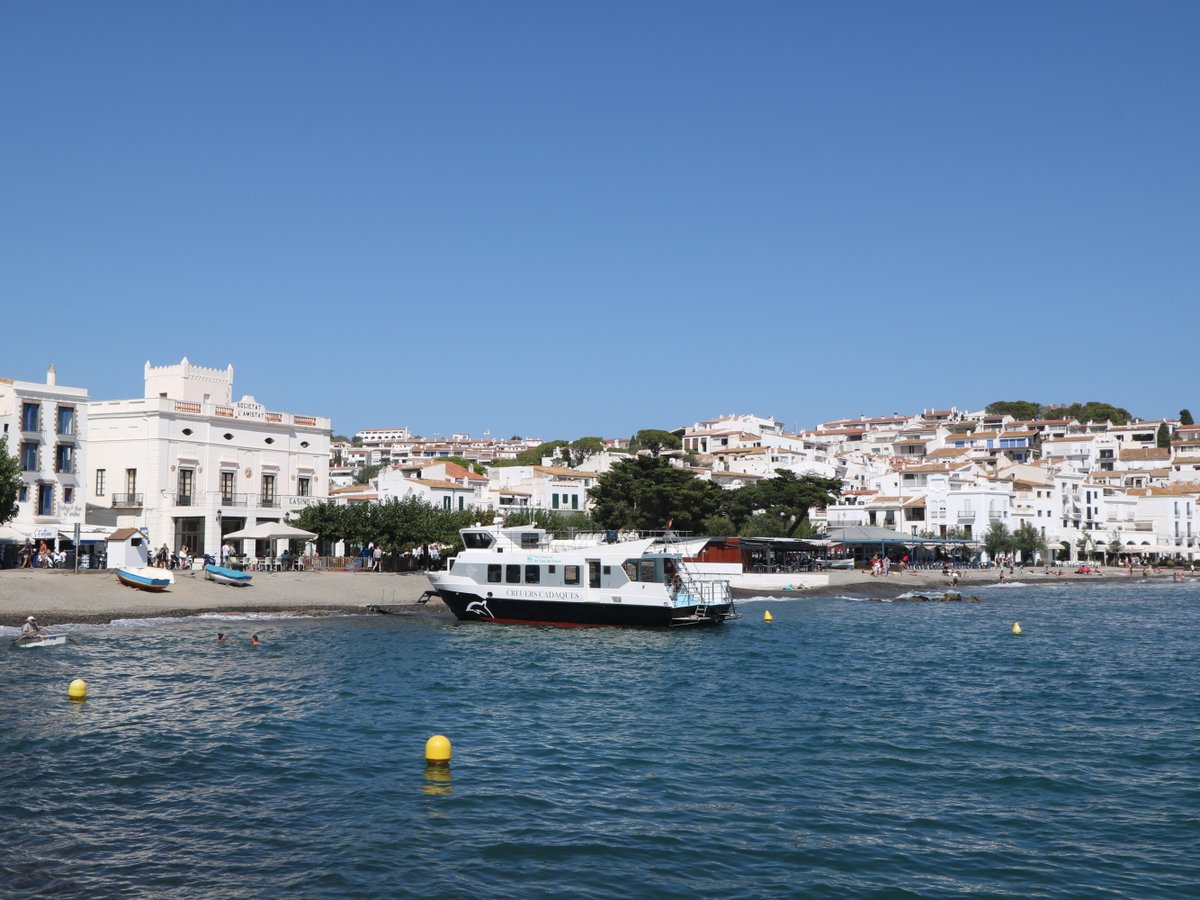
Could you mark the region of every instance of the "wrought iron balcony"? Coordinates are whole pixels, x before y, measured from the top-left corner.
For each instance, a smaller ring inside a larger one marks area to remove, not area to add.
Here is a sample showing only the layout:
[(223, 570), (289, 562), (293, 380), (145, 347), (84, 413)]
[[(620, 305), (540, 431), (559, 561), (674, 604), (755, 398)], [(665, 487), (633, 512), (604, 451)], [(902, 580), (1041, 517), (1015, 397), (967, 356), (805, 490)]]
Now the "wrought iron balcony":
[(126, 493), (120, 494), (112, 494), (111, 508), (139, 508), (144, 505), (142, 494)]

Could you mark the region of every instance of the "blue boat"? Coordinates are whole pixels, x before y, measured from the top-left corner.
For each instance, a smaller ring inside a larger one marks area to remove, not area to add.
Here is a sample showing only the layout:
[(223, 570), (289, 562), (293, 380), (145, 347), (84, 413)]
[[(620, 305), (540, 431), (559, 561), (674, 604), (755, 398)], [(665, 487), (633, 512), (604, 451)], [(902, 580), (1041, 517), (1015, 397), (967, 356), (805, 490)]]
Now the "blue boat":
[(226, 567), (213, 564), (207, 564), (204, 566), (206, 577), (210, 580), (220, 584), (239, 586), (245, 586), (249, 584), (252, 577), (249, 573)]
[(174, 576), (169, 570), (150, 567), (121, 567), (116, 570), (117, 579), (124, 585), (152, 592), (162, 592), (174, 584)]

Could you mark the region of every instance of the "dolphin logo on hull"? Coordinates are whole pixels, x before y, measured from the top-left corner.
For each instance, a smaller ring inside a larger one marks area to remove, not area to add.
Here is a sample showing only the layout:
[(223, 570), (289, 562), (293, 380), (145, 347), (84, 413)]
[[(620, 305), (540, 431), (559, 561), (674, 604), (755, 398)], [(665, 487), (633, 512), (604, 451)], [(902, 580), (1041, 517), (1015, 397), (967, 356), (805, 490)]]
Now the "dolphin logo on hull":
[(467, 605), (466, 612), (471, 613), (488, 618), (496, 618), (487, 607), (486, 601), (473, 601)]

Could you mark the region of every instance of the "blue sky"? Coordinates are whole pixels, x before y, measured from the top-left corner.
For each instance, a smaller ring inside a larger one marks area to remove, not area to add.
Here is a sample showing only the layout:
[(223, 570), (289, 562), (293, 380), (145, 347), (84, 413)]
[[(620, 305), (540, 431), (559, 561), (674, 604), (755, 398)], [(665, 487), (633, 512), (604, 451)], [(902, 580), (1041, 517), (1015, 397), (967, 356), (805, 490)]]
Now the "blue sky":
[(406, 425), (421, 434), (624, 435), (734, 412), (753, 412), (804, 427), (829, 418), (1014, 399), (1112, 402), (1147, 418), (1200, 408), (1194, 373), (1200, 201), (1200, 5), (1193, 2), (752, 2), (8, 3), (1, 12), (0, 285), (6, 311), (0, 375), (38, 381), (52, 361), (63, 384), (87, 387), (96, 400), (141, 395), (143, 362), (235, 366), (235, 388), (278, 410), (332, 416), (335, 432)]

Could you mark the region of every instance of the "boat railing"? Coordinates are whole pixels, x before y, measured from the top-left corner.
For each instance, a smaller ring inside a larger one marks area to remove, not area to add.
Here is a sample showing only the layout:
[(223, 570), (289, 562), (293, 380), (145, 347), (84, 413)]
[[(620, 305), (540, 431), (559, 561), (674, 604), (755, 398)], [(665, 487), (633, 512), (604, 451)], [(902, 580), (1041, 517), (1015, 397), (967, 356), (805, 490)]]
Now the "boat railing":
[(679, 581), (671, 588), (671, 595), (674, 607), (717, 605), (731, 603), (732, 594), (729, 581), (724, 579), (702, 579), (689, 577), (681, 571)]

